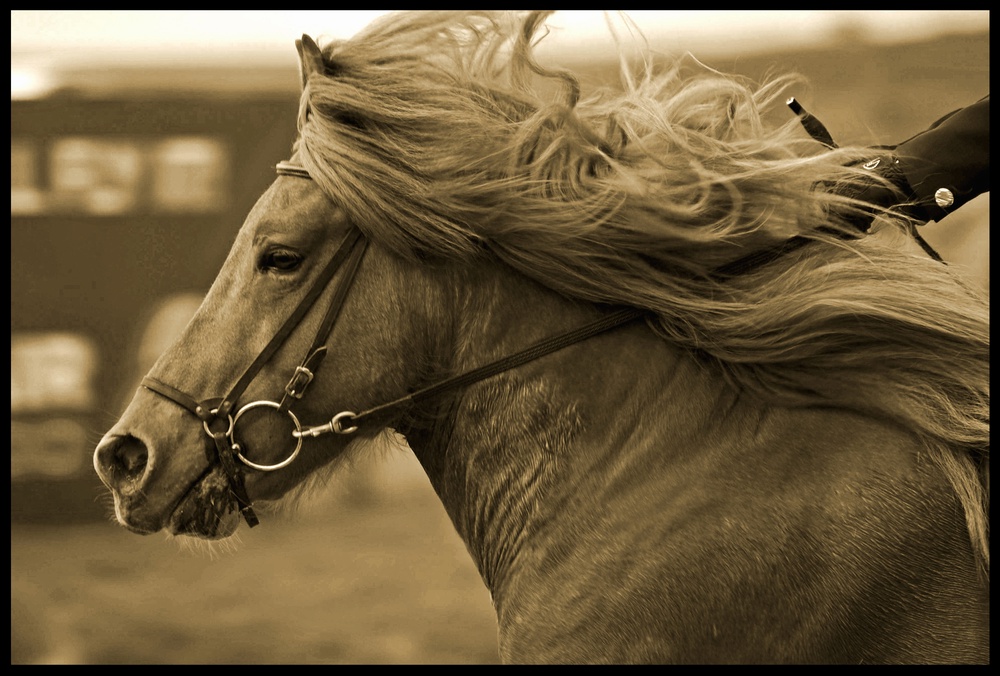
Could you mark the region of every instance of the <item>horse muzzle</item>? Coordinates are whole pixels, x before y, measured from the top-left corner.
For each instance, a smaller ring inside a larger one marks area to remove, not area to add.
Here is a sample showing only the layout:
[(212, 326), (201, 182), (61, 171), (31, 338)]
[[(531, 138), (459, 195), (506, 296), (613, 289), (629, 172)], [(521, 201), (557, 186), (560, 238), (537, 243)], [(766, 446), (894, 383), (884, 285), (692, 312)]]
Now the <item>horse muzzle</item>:
[(230, 536), (239, 525), (239, 510), (237, 502), (230, 492), (228, 478), (218, 466), (205, 468), (199, 476), (181, 478), (167, 486), (162, 472), (158, 472), (149, 447), (139, 438), (131, 434), (109, 434), (98, 445), (94, 455), (95, 470), (105, 485), (111, 490), (114, 500), (115, 517), (119, 524), (134, 533), (145, 535), (165, 530), (172, 534), (214, 539)]

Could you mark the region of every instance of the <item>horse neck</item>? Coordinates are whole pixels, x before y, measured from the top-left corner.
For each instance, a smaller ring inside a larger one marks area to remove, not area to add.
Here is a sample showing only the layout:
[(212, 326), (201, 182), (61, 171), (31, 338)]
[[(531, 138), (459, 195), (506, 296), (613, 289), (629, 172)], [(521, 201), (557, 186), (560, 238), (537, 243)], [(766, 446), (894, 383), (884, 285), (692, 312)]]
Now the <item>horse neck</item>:
[[(600, 509), (600, 504), (572, 504), (580, 491), (594, 491), (596, 481), (605, 482), (610, 468), (623, 467), (622, 454), (627, 448), (631, 463), (626, 471), (642, 472), (644, 454), (656, 454), (658, 463), (691, 451), (691, 439), (701, 437), (721, 405), (729, 409), (737, 399), (732, 390), (686, 355), (669, 346), (640, 321), (593, 338), (474, 385), (430, 413), (434, 423), (406, 431), (407, 438), (496, 600), (521, 550), (570, 508), (578, 519)], [(455, 285), (463, 290), (454, 321), (453, 369), (460, 372), (514, 353), (539, 340), (580, 325), (601, 315), (601, 310), (589, 304), (564, 298), (498, 264), (478, 267)], [(657, 445), (637, 439), (637, 429)]]

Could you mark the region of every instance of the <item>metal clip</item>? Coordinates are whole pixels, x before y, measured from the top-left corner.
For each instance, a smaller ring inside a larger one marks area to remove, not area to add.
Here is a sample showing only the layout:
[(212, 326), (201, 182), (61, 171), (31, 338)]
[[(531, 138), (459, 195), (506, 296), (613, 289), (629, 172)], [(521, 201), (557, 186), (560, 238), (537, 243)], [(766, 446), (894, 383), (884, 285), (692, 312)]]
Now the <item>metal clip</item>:
[(317, 437), (327, 433), (334, 432), (338, 434), (350, 434), (358, 430), (358, 426), (344, 427), (342, 422), (346, 418), (352, 418), (357, 417), (355, 413), (348, 411), (344, 411), (334, 416), (328, 423), (317, 426), (304, 428), (301, 431), (297, 430), (292, 432), (293, 437), (299, 438), (306, 437)]

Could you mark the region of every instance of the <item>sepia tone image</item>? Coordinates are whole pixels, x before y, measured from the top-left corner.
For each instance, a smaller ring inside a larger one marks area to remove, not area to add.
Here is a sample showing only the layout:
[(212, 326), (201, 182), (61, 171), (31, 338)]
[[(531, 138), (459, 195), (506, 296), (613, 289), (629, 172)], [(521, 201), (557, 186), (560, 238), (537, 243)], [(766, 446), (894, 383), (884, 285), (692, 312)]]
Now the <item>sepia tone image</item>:
[(989, 663), (989, 11), (11, 11), (11, 664), (944, 664)]

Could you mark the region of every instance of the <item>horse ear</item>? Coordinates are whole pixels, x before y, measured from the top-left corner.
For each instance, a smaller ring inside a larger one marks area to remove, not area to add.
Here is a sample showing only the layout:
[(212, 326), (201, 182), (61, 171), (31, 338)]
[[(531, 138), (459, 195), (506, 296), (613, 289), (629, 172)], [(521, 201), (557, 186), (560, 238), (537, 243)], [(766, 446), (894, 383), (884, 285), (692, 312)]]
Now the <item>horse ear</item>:
[(317, 44), (310, 36), (303, 34), (302, 38), (296, 41), (296, 48), (298, 52), (300, 61), (300, 70), (302, 81), (302, 86), (304, 87), (310, 75), (315, 72), (323, 74), (325, 71), (321, 50)]

